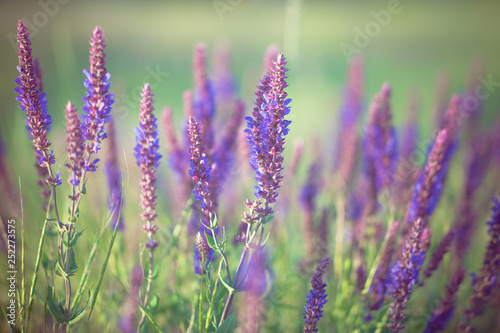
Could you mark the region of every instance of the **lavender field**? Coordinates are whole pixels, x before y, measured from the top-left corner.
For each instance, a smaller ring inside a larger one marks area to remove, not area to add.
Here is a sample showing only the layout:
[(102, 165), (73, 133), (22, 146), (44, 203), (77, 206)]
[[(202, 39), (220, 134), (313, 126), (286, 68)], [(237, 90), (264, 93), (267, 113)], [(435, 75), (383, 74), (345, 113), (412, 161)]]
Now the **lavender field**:
[(500, 332), (500, 158), (500, 47), (497, 3), (410, 1), (359, 2), (337, 1), (107, 1), (45, 0), (1, 3), (0, 78), (0, 215), (3, 224), (0, 237), (0, 332)]

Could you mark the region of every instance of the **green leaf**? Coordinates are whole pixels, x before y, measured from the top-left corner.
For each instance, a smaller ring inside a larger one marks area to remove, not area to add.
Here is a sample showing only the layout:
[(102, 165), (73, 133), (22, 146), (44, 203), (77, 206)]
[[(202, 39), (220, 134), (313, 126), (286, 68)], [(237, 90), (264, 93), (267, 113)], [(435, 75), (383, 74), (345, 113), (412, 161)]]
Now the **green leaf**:
[(158, 332), (163, 333), (163, 331), (152, 317), (149, 312), (146, 311), (142, 306), (143, 305), (138, 304), (139, 308), (145, 315), (156, 329)]
[(61, 276), (66, 279), (68, 276), (65, 271), (62, 267), (59, 260), (58, 262), (57, 260), (55, 268), (55, 273), (59, 276)]
[(267, 217), (266, 218), (264, 222), (262, 223), (265, 224), (266, 224), (270, 222), (276, 215), (276, 213), (275, 213), (273, 214), (272, 214)]
[(216, 251), (218, 251), (218, 247), (216, 245), (214, 238), (205, 231), (204, 232), (204, 233), (206, 237), (207, 243), (209, 247)]
[(234, 330), (236, 325), (237, 311), (235, 311), (235, 312), (228, 316), (224, 322), (219, 326), (216, 332), (217, 333), (229, 333), (234, 332)]
[(91, 288), (89, 291), (89, 298), (85, 306), (81, 309), (70, 314), (69, 319), (68, 317), (69, 323), (71, 325), (77, 322), (84, 317), (86, 311), (90, 303), (93, 296), (93, 291)]
[(267, 242), (269, 238), (270, 234), (270, 232), (268, 232), (265, 238), (261, 244), (260, 245), (260, 246), (264, 246)]
[(213, 217), (211, 217), (210, 221), (210, 225), (211, 229), (215, 230), (217, 228), (218, 222), (217, 214), (215, 213), (213, 213)]
[(153, 311), (158, 307), (159, 303), (159, 298), (158, 294), (155, 294), (150, 300), (148, 305), (151, 310), (152, 311)]
[(227, 290), (231, 293), (235, 293), (236, 291), (236, 289), (230, 286), (222, 277), (223, 276), (220, 276), (220, 280)]
[(85, 230), (84, 228), (82, 231), (78, 232), (73, 236), (68, 245), (68, 247), (73, 247), (75, 246), (78, 239), (83, 233)]
[(86, 188), (85, 183), (82, 188), (81, 194), (84, 195), (86, 194)]
[(73, 276), (76, 272), (78, 269), (78, 265), (77, 267), (75, 256), (75, 252), (74, 250), (70, 250), (70, 254), (68, 266), (68, 270), (67, 272), (68, 276)]
[(49, 307), (49, 309), (52, 315), (57, 322), (62, 323), (64, 322), (64, 318), (63, 313), (61, 310), (61, 304), (56, 303), (53, 296), (52, 289), (48, 284), (47, 289), (47, 303)]

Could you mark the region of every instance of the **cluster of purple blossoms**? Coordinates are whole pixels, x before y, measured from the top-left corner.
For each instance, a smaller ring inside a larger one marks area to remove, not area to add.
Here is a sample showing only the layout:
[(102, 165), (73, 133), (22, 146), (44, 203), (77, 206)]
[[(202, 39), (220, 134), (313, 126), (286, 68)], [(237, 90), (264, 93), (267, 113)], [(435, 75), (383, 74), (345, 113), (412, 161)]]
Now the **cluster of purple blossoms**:
[(112, 214), (111, 227), (113, 230), (118, 222), (118, 230), (124, 230), (123, 218), (121, 210), (123, 204), (122, 183), (122, 173), (120, 170), (117, 153), (117, 143), (114, 118), (111, 118), (107, 125), (108, 141), (108, 147), (107, 158), (105, 166), (105, 170), (109, 190), (108, 201), (108, 207)]
[(366, 174), (370, 180), (372, 198), (370, 198), (370, 202), (374, 204), (378, 193), (384, 188), (389, 187), (392, 183), (397, 164), (398, 152), (398, 142), (396, 132), (394, 128), (391, 124), (392, 116), (390, 106), (391, 88), (388, 83), (384, 83), (379, 94), (375, 96), (369, 111), (369, 116), (368, 125), (365, 131), (365, 142), (364, 142)]
[(146, 83), (143, 89), (139, 116), (140, 120), (139, 127), (135, 129), (136, 133), (136, 145), (134, 149), (134, 155), (141, 172), (141, 206), (143, 210), (140, 217), (147, 223), (143, 226), (143, 230), (148, 234), (149, 242), (145, 244), (149, 249), (153, 249), (159, 244), (152, 239), (157, 230), (157, 226), (152, 224), (157, 215), (155, 210), (156, 204), (156, 170), (160, 163), (161, 156), (158, 152), (159, 146), (159, 142), (157, 126), (157, 120), (153, 113), (153, 95), (149, 83)]
[(350, 61), (349, 74), (346, 86), (343, 93), (344, 95), (341, 110), (341, 115), (336, 157), (334, 169), (338, 173), (339, 177), (340, 187), (344, 187), (348, 185), (354, 172), (356, 161), (359, 142), (359, 138), (357, 129), (358, 125), (358, 121), (363, 109), (363, 61), (359, 58), (355, 58)]
[(421, 242), (425, 224), (420, 218), (413, 222), (412, 229), (405, 242), (402, 252), (401, 258), (393, 268), (392, 271), (393, 282), (390, 284), (389, 289), (393, 297), (393, 301), (391, 305), (389, 317), (390, 323), (386, 324), (392, 332), (400, 332), (405, 326), (401, 323), (406, 316), (404, 312), (414, 286), (418, 281), (420, 270), (425, 258), (425, 252), (422, 248)]
[[(210, 214), (215, 214), (212, 198), (212, 194), (209, 190), (209, 183), (212, 177), (211, 172), (212, 167), (208, 165), (207, 155), (206, 155), (202, 133), (200, 129), (200, 126), (194, 117), (190, 117), (188, 121), (188, 135), (190, 143), (190, 148), (189, 150), (191, 157), (189, 164), (190, 168), (189, 173), (195, 183), (195, 187), (194, 192), (196, 201), (200, 202), (201, 210), (206, 214), (205, 218), (211, 218)], [(205, 222), (209, 222), (206, 219)]]
[(305, 321), (304, 326), (304, 333), (314, 332), (318, 332), (317, 325), (323, 314), (323, 307), (327, 302), (326, 285), (323, 281), (323, 275), (325, 274), (326, 268), (329, 263), (329, 258), (327, 257), (317, 266), (316, 271), (313, 275), (311, 282), (312, 288), (308, 297), (307, 298), (307, 305), (304, 307), (305, 311), (303, 315)]
[(291, 99), (287, 98), (287, 93), (283, 90), (288, 86), (285, 80), (287, 71), (285, 58), (283, 54), (279, 54), (275, 65), (272, 69), (270, 75), (265, 75), (256, 93), (257, 97), (255, 104), (256, 106), (253, 111), (253, 117), (246, 117), (247, 125), (246, 132), (251, 154), (250, 164), (256, 174), (256, 179), (258, 183), (255, 194), (258, 199), (264, 199), (267, 203), (271, 203), (275, 202), (278, 195), (278, 191), (282, 178), (281, 174), (283, 158), (281, 155), (284, 150), (284, 139), (289, 131), (288, 126), (292, 122), (284, 118), (290, 111), (289, 103)]
[[(80, 118), (77, 113), (77, 110), (72, 103), (68, 101), (65, 112), (67, 121), (66, 126), (67, 141), (68, 145), (67, 149), (68, 157), (70, 163), (66, 163), (66, 167), (71, 173), (71, 175), (67, 181), (74, 187), (79, 185), (82, 174), (84, 162), (83, 154), (84, 154), (83, 146), (84, 140), (84, 134), (81, 125)], [(75, 193), (70, 196), (71, 201), (75, 201), (78, 199), (79, 193)]]
[(494, 204), (492, 208), (493, 213), (490, 221), (487, 223), (490, 240), (486, 248), (486, 252), (484, 256), (483, 264), (478, 275), (472, 274), (472, 286), (473, 292), (469, 299), (470, 307), (465, 310), (465, 322), (459, 326), (462, 332), (473, 332), (474, 328), (471, 323), (471, 320), (483, 313), (486, 305), (493, 290), (497, 284), (500, 271), (500, 202), (497, 198), (493, 198)]
[(20, 86), (14, 89), (19, 94), (16, 98), (20, 104), (20, 108), (26, 113), (27, 118), (26, 120), (28, 132), (38, 156), (38, 162), (40, 166), (47, 166), (55, 163), (55, 158), (52, 151), (48, 152), (51, 144), (46, 137), (52, 120), (47, 110), (46, 101), (46, 94), (40, 93), (37, 81), (35, 67), (33, 63), (30, 35), (23, 21), (18, 22), (17, 32), (18, 36), (17, 40), (19, 44), (18, 49), (18, 54), (19, 64), (18, 68), (19, 74), (15, 81)]
[[(82, 127), (86, 142), (84, 148), (88, 156), (99, 151), (101, 142), (107, 137), (105, 130), (105, 124), (109, 121), (110, 117), (111, 106), (114, 101), (114, 95), (109, 93), (110, 81), (110, 76), (105, 67), (106, 64), (105, 59), (106, 55), (104, 52), (105, 44), (105, 38), (102, 29), (97, 26), (93, 32), (90, 43), (91, 47), (90, 52), (90, 70), (83, 70), (86, 77), (84, 81), (84, 85), (86, 89), (86, 97), (81, 97), (85, 105), (81, 108), (85, 113), (82, 117)], [(96, 164), (99, 160), (97, 159), (91, 162), (89, 157), (85, 162), (84, 167), (86, 171), (95, 171), (97, 167)]]
[(430, 333), (444, 331), (448, 323), (453, 316), (458, 290), (465, 277), (466, 269), (460, 269), (455, 275), (450, 282), (446, 285), (444, 294), (439, 304), (434, 310), (432, 315), (428, 322), (427, 327), (424, 333)]

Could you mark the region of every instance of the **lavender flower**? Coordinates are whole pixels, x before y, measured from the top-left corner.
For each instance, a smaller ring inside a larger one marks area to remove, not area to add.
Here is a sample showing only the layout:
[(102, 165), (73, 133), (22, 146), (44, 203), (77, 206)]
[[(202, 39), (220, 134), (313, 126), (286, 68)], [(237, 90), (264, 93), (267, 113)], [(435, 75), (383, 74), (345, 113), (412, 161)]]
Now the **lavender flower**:
[(490, 236), (490, 240), (486, 248), (486, 252), (484, 256), (483, 265), (478, 276), (473, 275), (472, 288), (473, 286), (473, 292), (469, 299), (471, 306), (464, 311), (466, 322), (460, 325), (461, 332), (471, 332), (475, 330), (471, 323), (474, 318), (482, 314), (493, 289), (497, 283), (498, 277), (500, 270), (500, 203), (497, 198), (493, 198), (494, 205), (492, 209), (493, 213), (491, 219), (487, 224), (489, 226), (488, 233)]
[(188, 134), (190, 145), (189, 151), (191, 156), (189, 173), (195, 183), (195, 188), (194, 192), (196, 201), (200, 202), (201, 210), (207, 215), (204, 217), (210, 219), (215, 213), (212, 196), (209, 190), (209, 182), (211, 179), (211, 168), (208, 164), (207, 157), (205, 151), (204, 143), (200, 127), (197, 121), (194, 117), (190, 117), (188, 121)]
[(455, 229), (451, 229), (443, 238), (434, 251), (430, 258), (429, 263), (424, 272), (425, 278), (429, 278), (435, 270), (436, 270), (443, 259), (444, 255), (447, 253), (456, 234)]
[(317, 243), (315, 239), (316, 235), (314, 221), (314, 216), (316, 208), (316, 198), (318, 194), (321, 181), (321, 164), (317, 161), (310, 166), (306, 182), (303, 186), (300, 195), (299, 200), (304, 212), (303, 224), (302, 222), (303, 238), (306, 258), (310, 258), (315, 253), (315, 246)]
[(373, 195), (372, 201), (376, 203), (376, 195), (380, 192), (382, 188), (392, 185), (393, 178), (397, 163), (398, 151), (397, 139), (395, 130), (391, 124), (392, 117), (390, 107), (391, 88), (388, 83), (384, 83), (379, 94), (375, 96), (369, 111), (369, 116), (368, 125), (365, 131), (365, 166), (373, 188), (369, 194)]
[(444, 294), (441, 299), (440, 302), (434, 310), (432, 315), (428, 322), (427, 327), (424, 333), (432, 333), (441, 331), (445, 330), (448, 323), (452, 317), (454, 311), (458, 290), (465, 276), (466, 271), (464, 269), (460, 269), (446, 286)]
[(448, 170), (448, 166), (453, 152), (454, 140), (453, 132), (451, 132), (447, 129), (443, 129), (439, 133), (428, 155), (427, 160), (414, 188), (413, 194), (405, 219), (408, 223), (412, 223), (415, 219), (420, 218), (426, 219), (431, 216), (439, 200), (446, 174)]
[(395, 248), (395, 243), (399, 226), (399, 222), (395, 221), (388, 230), (388, 237), (378, 265), (368, 292), (369, 297), (367, 303), (367, 307), (368, 311), (376, 311), (382, 306), (387, 288), (387, 283), (391, 278), (390, 266)]
[(434, 115), (434, 121), (437, 127), (438, 128), (442, 128), (444, 124), (445, 115), (447, 108), (447, 101), (449, 97), (449, 93), (451, 82), (450, 76), (444, 71), (440, 71), (437, 75), (435, 80), (434, 97), (434, 103), (433, 101), (434, 109), (433, 113)]
[(45, 94), (40, 94), (38, 84), (36, 78), (36, 72), (33, 63), (30, 35), (23, 21), (19, 20), (17, 30), (18, 36), (17, 40), (19, 44), (18, 48), (19, 50), (18, 56), (19, 62), (18, 70), (19, 74), (15, 81), (20, 87), (13, 89), (19, 94), (16, 98), (20, 104), (20, 108), (26, 113), (27, 119), (27, 128), (35, 149), (38, 156), (38, 162), (40, 166), (47, 166), (56, 162), (52, 151), (48, 152), (51, 144), (46, 138), (51, 122), (51, 118), (47, 111)]
[(206, 46), (203, 44), (198, 44), (195, 49), (195, 54), (193, 60), (194, 88), (193, 108), (194, 116), (198, 119), (203, 136), (204, 143), (206, 147), (210, 148), (213, 146), (214, 138), (212, 122), (215, 112), (214, 96), (211, 83), (208, 79), (206, 65)]
[(108, 207), (112, 214), (112, 218), (110, 226), (114, 230), (116, 223), (119, 223), (118, 230), (124, 230), (122, 210), (123, 201), (122, 190), (122, 173), (120, 169), (118, 158), (118, 152), (114, 118), (111, 117), (107, 125), (108, 141), (108, 145), (107, 158), (105, 166), (105, 171), (109, 190), (108, 199)]
[(304, 326), (304, 332), (318, 332), (317, 325), (323, 314), (323, 307), (327, 302), (326, 285), (323, 281), (323, 276), (329, 263), (329, 257), (323, 259), (321, 264), (318, 265), (314, 274), (311, 281), (312, 288), (308, 297), (307, 298), (307, 305), (304, 307), (305, 311), (303, 315), (305, 321)]
[(393, 281), (391, 285), (391, 292), (393, 297), (393, 301), (390, 307), (389, 322), (386, 326), (393, 332), (399, 332), (405, 328), (402, 322), (406, 316), (404, 312), (407, 306), (406, 305), (411, 295), (414, 285), (418, 283), (419, 272), (425, 258), (425, 253), (421, 247), (421, 240), (425, 223), (421, 219), (417, 219), (412, 226), (412, 230), (406, 240), (402, 253), (402, 257), (392, 269)]
[(349, 74), (346, 86), (344, 89), (344, 95), (341, 110), (341, 115), (339, 133), (337, 147), (337, 154), (334, 168), (338, 175), (341, 188), (347, 186), (351, 180), (355, 167), (359, 143), (358, 128), (358, 121), (362, 111), (363, 77), (363, 61), (359, 58), (355, 58), (350, 61)]
[(195, 274), (204, 274), (207, 267), (211, 262), (213, 258), (214, 251), (209, 247), (204, 233), (207, 229), (201, 226), (195, 237), (194, 258), (194, 266)]
[(284, 150), (284, 138), (288, 133), (288, 126), (291, 122), (284, 118), (290, 111), (289, 104), (291, 100), (287, 98), (287, 94), (284, 90), (287, 86), (285, 73), (289, 70), (285, 67), (286, 63), (285, 57), (279, 53), (277, 61), (274, 66), (270, 75), (266, 75), (261, 82), (257, 94), (256, 107), (253, 112), (253, 118), (246, 116), (247, 126), (246, 133), (251, 152), (251, 157), (250, 164), (256, 173), (256, 179), (258, 183), (256, 197), (264, 199), (269, 203), (275, 202), (278, 195), (277, 191), (283, 178), (281, 175), (283, 158), (281, 155)]
[(216, 94), (217, 104), (222, 107), (227, 104), (231, 104), (232, 101), (236, 93), (237, 87), (237, 82), (231, 70), (230, 61), (231, 51), (229, 46), (225, 44), (219, 44), (215, 50), (213, 75), (214, 79), (214, 87)]
[(153, 113), (153, 95), (149, 83), (146, 83), (143, 89), (139, 116), (140, 120), (139, 127), (135, 129), (136, 133), (136, 143), (134, 155), (140, 168), (142, 176), (140, 181), (141, 185), (141, 206), (143, 210), (141, 214), (142, 219), (146, 222), (142, 229), (148, 234), (149, 242), (145, 245), (152, 250), (159, 244), (153, 240), (153, 235), (157, 232), (157, 227), (151, 223), (157, 216), (155, 211), (156, 201), (156, 170), (160, 163), (161, 156), (158, 152), (159, 144), (157, 125), (157, 120)]
[[(65, 112), (67, 121), (66, 126), (67, 141), (68, 145), (67, 150), (69, 162), (65, 165), (71, 174), (68, 180), (72, 187), (79, 186), (84, 164), (83, 154), (84, 136), (81, 126), (80, 118), (77, 113), (77, 110), (70, 101), (68, 101)], [(76, 201), (81, 193), (73, 191), (73, 193), (69, 196), (72, 201)]]
[(90, 71), (83, 70), (86, 77), (84, 81), (84, 85), (87, 90), (86, 97), (82, 98), (84, 105), (82, 109), (85, 113), (82, 117), (82, 129), (87, 141), (84, 147), (89, 157), (85, 160), (85, 171), (95, 171), (97, 167), (96, 164), (99, 160), (90, 161), (90, 155), (99, 151), (101, 142), (107, 137), (105, 130), (105, 124), (109, 121), (111, 108), (113, 101), (114, 95), (108, 92), (111, 82), (109, 82), (110, 76), (105, 67), (106, 64), (105, 59), (106, 55), (104, 52), (105, 44), (105, 38), (103, 32), (98, 25), (93, 32), (90, 43), (91, 47), (90, 52)]

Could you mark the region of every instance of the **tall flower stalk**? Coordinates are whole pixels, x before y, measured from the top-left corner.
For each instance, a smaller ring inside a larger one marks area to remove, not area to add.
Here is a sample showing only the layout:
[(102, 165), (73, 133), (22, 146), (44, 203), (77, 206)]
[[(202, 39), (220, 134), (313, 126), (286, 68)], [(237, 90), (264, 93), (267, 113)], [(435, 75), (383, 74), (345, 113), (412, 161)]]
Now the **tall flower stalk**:
[(251, 155), (250, 164), (256, 174), (255, 178), (258, 185), (254, 187), (256, 200), (252, 201), (247, 200), (246, 205), (249, 210), (248, 214), (244, 212), (243, 222), (247, 223), (247, 228), (244, 237), (244, 247), (232, 283), (234, 289), (230, 290), (221, 319), (221, 323), (225, 320), (229, 312), (234, 296), (234, 292), (238, 290), (239, 286), (244, 279), (242, 275), (242, 268), (247, 259), (249, 248), (256, 246), (263, 246), (265, 226), (272, 218), (273, 211), (271, 204), (275, 203), (283, 176), (281, 176), (285, 138), (289, 131), (288, 127), (291, 122), (284, 117), (290, 113), (289, 99), (285, 89), (288, 85), (286, 81), (287, 77), (286, 58), (280, 53), (269, 74), (265, 75), (261, 82), (256, 93), (255, 107), (252, 113), (252, 117), (246, 117), (247, 125), (246, 133)]
[[(142, 220), (146, 223), (142, 227), (149, 240), (144, 244), (149, 251), (149, 260), (147, 282), (146, 290), (142, 306), (147, 309), (151, 289), (153, 270), (153, 253), (158, 244), (153, 238), (158, 228), (154, 223), (157, 216), (156, 211), (156, 170), (160, 163), (161, 156), (158, 152), (159, 146), (159, 142), (157, 126), (157, 120), (153, 113), (153, 93), (152, 95), (150, 84), (146, 83), (141, 94), (142, 98), (140, 105), (139, 123), (139, 127), (135, 129), (136, 133), (136, 145), (134, 149), (135, 153), (136, 163), (140, 167), (141, 177), (140, 183), (141, 189), (141, 206), (142, 210), (141, 215)], [(138, 333), (145, 321), (144, 313), (138, 325)]]
[(308, 297), (307, 298), (307, 305), (303, 308), (305, 308), (304, 317), (304, 333), (317, 332), (318, 330), (317, 325), (320, 319), (323, 315), (323, 306), (327, 303), (326, 284), (323, 280), (327, 265), (329, 264), (329, 258), (325, 258), (317, 267), (311, 281), (312, 288)]

